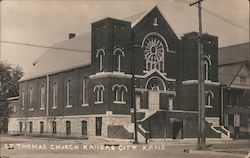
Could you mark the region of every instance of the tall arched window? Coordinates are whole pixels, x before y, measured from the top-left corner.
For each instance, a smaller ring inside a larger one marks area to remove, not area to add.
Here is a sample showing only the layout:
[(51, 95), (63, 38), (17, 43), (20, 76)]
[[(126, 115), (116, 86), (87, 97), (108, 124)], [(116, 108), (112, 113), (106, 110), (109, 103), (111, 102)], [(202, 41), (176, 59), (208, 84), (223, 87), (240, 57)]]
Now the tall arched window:
[(204, 55), (203, 57), (204, 61), (203, 60), (204, 66), (204, 72), (203, 70), (204, 74), (204, 80), (209, 80), (210, 76), (209, 75), (210, 65), (211, 67), (212, 63), (210, 59), (210, 55), (206, 56), (208, 55)]
[(122, 71), (122, 67), (124, 56), (125, 56), (123, 50), (120, 48), (116, 48), (113, 53), (114, 57), (114, 63), (115, 71), (119, 71), (118, 72)]
[(41, 134), (44, 133), (44, 122), (41, 121), (40, 124), (40, 132)]
[(209, 65), (207, 61), (204, 61), (204, 79), (207, 80), (209, 79)]
[(22, 122), (19, 122), (19, 130), (21, 134), (22, 132), (23, 125)]
[(112, 91), (114, 91), (114, 103), (120, 103), (124, 104), (126, 103), (125, 100), (125, 96), (124, 98), (125, 92), (126, 92), (128, 91), (126, 86), (122, 85), (119, 85), (117, 84), (112, 87)]
[(32, 109), (33, 101), (33, 96), (34, 98), (33, 93), (33, 87), (30, 87), (29, 94), (29, 101), (30, 109)]
[(25, 93), (23, 89), (22, 94), (22, 109), (26, 108), (25, 107)]
[(97, 85), (94, 87), (94, 91), (96, 94), (96, 103), (95, 101), (96, 104), (103, 103), (104, 95), (104, 86), (102, 85)]
[(214, 94), (211, 90), (207, 90), (209, 91), (206, 91), (205, 105), (206, 108), (212, 108), (213, 107), (212, 104), (212, 98), (214, 98)]
[(82, 124), (82, 135), (87, 135), (87, 121), (83, 121), (81, 122)]
[(66, 121), (66, 134), (69, 135), (71, 134), (71, 122), (70, 121)]
[(123, 103), (127, 103), (125, 101), (124, 95), (126, 94), (124, 93), (128, 91), (126, 87), (123, 85), (121, 87), (120, 97), (120, 101)]
[(33, 131), (33, 123), (31, 122), (29, 122), (29, 132), (32, 133)]
[(115, 100), (116, 102), (119, 101), (119, 90), (118, 86), (115, 90)]
[(71, 80), (68, 80), (66, 86), (66, 105), (67, 103), (66, 107), (72, 107), (72, 98), (71, 94), (72, 96), (71, 91)]
[(86, 84), (86, 78), (83, 78), (82, 83), (82, 105), (87, 105), (88, 103), (87, 98), (87, 96), (86, 89), (87, 91), (86, 87), (87, 89)]
[(41, 97), (40, 95), (40, 101), (41, 105), (40, 106), (40, 110), (44, 110), (45, 108), (45, 98), (46, 100), (45, 95), (45, 87), (43, 84), (41, 87), (40, 93)]
[(53, 88), (53, 98), (52, 103), (53, 101), (52, 105), (52, 109), (58, 108), (57, 107), (57, 102), (58, 96), (57, 98), (58, 94), (58, 87), (57, 83), (54, 83)]
[(103, 61), (105, 54), (105, 52), (103, 48), (99, 49), (98, 49), (96, 54), (96, 58), (98, 58), (98, 62), (99, 72), (102, 72), (103, 70)]
[(52, 123), (52, 134), (56, 134), (57, 132), (56, 122), (54, 120)]

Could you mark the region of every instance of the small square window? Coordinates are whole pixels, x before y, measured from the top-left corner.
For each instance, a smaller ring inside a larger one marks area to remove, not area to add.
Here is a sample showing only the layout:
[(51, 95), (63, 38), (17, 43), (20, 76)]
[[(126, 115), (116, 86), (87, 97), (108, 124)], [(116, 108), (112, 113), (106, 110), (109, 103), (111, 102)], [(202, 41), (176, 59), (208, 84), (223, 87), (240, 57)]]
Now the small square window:
[(246, 84), (246, 77), (241, 76), (240, 79), (240, 83), (245, 84)]

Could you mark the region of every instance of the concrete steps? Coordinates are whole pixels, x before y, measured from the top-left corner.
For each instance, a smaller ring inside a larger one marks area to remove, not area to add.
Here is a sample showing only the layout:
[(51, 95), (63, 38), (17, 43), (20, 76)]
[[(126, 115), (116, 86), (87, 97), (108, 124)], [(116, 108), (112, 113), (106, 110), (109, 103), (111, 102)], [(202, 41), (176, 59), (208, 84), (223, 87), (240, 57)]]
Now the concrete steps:
[[(132, 123), (126, 126), (123, 127), (130, 133), (133, 133), (134, 135), (134, 123)], [(141, 143), (144, 143), (145, 141), (145, 137), (139, 132), (137, 132), (138, 141)], [(139, 126), (138, 127), (139, 129)]]
[(231, 137), (231, 132), (225, 128), (226, 127), (220, 125), (219, 121), (219, 117), (206, 117), (206, 121), (210, 124), (211, 124), (211, 129), (213, 129), (216, 133), (220, 133), (221, 134), (221, 138), (225, 140), (229, 140), (233, 139)]

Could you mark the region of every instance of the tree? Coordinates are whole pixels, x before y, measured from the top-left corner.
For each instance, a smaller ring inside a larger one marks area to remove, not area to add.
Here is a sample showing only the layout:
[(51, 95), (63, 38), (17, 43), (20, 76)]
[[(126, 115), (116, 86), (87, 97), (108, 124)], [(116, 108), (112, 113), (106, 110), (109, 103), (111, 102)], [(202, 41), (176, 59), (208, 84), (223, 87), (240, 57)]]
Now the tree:
[(12, 112), (8, 105), (9, 105), (7, 98), (12, 97), (14, 97), (19, 95), (19, 86), (18, 81), (23, 75), (23, 71), (21, 67), (19, 66), (14, 66), (6, 62), (2, 61), (0, 61), (0, 131), (6, 131), (7, 129), (8, 120)]

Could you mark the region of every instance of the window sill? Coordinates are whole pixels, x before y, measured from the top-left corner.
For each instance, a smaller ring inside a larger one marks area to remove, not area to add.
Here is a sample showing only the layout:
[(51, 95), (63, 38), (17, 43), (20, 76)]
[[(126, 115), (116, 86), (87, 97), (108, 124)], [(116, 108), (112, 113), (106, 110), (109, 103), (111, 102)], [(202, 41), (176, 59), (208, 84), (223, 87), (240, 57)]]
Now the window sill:
[(104, 102), (102, 101), (99, 101), (95, 102), (95, 104), (102, 104)]
[(213, 106), (211, 106), (205, 105), (205, 108), (213, 108)]
[(29, 111), (34, 111), (33, 107), (32, 109), (29, 109)]
[(73, 106), (71, 105), (67, 105), (66, 108), (71, 108)]
[(57, 106), (53, 106), (52, 109), (57, 109)]
[(45, 110), (45, 108), (40, 108), (40, 110)]
[(122, 101), (115, 101), (112, 103), (119, 104), (126, 104), (126, 102)]
[(80, 106), (84, 107), (89, 106), (89, 104), (83, 104)]

